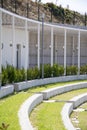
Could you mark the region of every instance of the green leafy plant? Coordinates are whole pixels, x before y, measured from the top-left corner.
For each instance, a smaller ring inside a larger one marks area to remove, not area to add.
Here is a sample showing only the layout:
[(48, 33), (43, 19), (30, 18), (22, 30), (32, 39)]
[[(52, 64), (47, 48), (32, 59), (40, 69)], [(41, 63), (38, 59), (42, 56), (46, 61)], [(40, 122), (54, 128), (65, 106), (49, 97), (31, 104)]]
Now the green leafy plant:
[(54, 64), (52, 68), (52, 71), (53, 77), (57, 77), (58, 75), (58, 65), (56, 64)]
[(64, 68), (61, 64), (59, 67), (58, 65), (59, 76), (63, 76), (64, 74)]
[(13, 66), (9, 65), (8, 64), (6, 68), (8, 79), (8, 83), (10, 83), (14, 82), (15, 76), (15, 70), (14, 72), (15, 68)]
[(44, 67), (44, 77), (46, 78), (51, 77), (52, 72), (51, 65), (49, 64), (45, 64)]
[(27, 79), (30, 80), (36, 79), (40, 78), (40, 71), (36, 66), (35, 68), (31, 68), (27, 70)]
[(87, 74), (87, 65), (83, 65), (85, 66), (81, 66), (80, 70), (80, 74)]
[(9, 124), (2, 123), (1, 128), (0, 126), (0, 130), (7, 130), (9, 126)]
[[(42, 66), (40, 66), (40, 71), (37, 66), (33, 68), (29, 68), (26, 72), (24, 68), (20, 69), (18, 69), (10, 65), (7, 65), (7, 67), (2, 67), (2, 85), (4, 85), (10, 83), (21, 82), (27, 80), (25, 79), (30, 80), (37, 79), (41, 78), (42, 72)], [(51, 68), (51, 65), (49, 64), (44, 64), (44, 78), (53, 77), (63, 76), (64, 74), (64, 67), (62, 65), (54, 64)], [(73, 65), (74, 66), (67, 66), (66, 69), (66, 75), (77, 75), (78, 69), (78, 67)], [(83, 65), (85, 66), (81, 66), (80, 70), (80, 74), (87, 74), (87, 65)]]
[(24, 81), (26, 78), (26, 73), (24, 68), (23, 67), (20, 71), (21, 75), (21, 81)]
[(32, 75), (33, 79), (38, 79), (40, 76), (40, 69), (39, 71), (38, 67), (34, 67), (36, 68), (33, 68), (33, 72)]
[(71, 66), (67, 66), (66, 69), (66, 75), (76, 75), (78, 71), (78, 70), (77, 66), (73, 66), (75, 65)]
[(22, 80), (23, 78), (22, 79), (23, 76), (21, 72), (21, 70), (17, 69), (15, 71), (15, 77), (14, 82), (20, 82), (24, 80)]
[(6, 69), (3, 67), (2, 68), (2, 78), (1, 76), (2, 81), (2, 85), (5, 85), (8, 81), (8, 77)]
[(64, 67), (57, 64), (54, 64), (52, 68), (52, 73), (53, 77), (62, 76), (64, 73)]

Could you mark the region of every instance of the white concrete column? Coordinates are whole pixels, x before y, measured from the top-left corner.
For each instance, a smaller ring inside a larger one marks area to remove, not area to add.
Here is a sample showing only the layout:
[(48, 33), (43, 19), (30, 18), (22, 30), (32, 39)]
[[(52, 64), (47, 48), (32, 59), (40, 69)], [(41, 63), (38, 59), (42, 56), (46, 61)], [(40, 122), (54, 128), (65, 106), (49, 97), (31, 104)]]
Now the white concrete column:
[(72, 50), (73, 48), (72, 53), (72, 65), (74, 65), (74, 61), (75, 53), (75, 46), (74, 39), (74, 35), (72, 38)]
[(66, 75), (66, 48), (67, 36), (67, 30), (65, 28), (64, 33), (64, 75)]
[[(29, 48), (30, 40), (29, 42), (30, 35), (30, 31), (28, 29), (28, 67), (29, 69), (30, 59), (29, 51), (30, 47)], [(27, 27), (28, 27), (28, 26), (27, 25)]]
[(40, 69), (40, 24), (38, 24), (38, 31), (37, 36), (38, 34), (37, 38), (38, 36), (37, 40), (39, 41), (37, 41), (38, 45), (37, 46), (38, 51), (37, 54), (38, 52), (37, 57), (38, 64), (37, 62), (38, 66), (38, 69)]
[(27, 19), (25, 22), (25, 35), (26, 41), (25, 39), (26, 44), (25, 45), (25, 70), (29, 69), (28, 68), (28, 59), (29, 49), (28, 42), (29, 44), (28, 34), (28, 30)]
[(13, 15), (12, 22), (12, 64), (15, 68), (16, 66), (16, 49), (15, 36), (15, 17)]
[(53, 66), (53, 27), (51, 27), (51, 66)]
[(1, 86), (1, 79), (2, 67), (2, 12), (0, 10), (0, 88)]
[(80, 73), (80, 31), (78, 31), (78, 76)]

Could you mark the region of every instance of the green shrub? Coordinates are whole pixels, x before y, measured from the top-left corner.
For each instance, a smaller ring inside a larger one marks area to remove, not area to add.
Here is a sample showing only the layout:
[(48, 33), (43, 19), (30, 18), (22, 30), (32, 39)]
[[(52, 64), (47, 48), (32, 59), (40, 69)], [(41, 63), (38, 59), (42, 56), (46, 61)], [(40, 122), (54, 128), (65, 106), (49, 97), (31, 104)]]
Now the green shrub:
[(21, 75), (21, 81), (25, 81), (26, 79), (26, 75), (27, 77), (26, 73), (27, 73), (23, 67), (20, 71)]
[(40, 69), (39, 71), (38, 67), (37, 67), (33, 68), (33, 70), (32, 75), (33, 79), (37, 79), (40, 78)]
[(30, 80), (36, 79), (40, 78), (40, 72), (38, 68), (36, 66), (35, 68), (31, 68), (27, 70), (27, 79)]
[(59, 76), (63, 76), (64, 74), (64, 68), (61, 64), (59, 67), (58, 65)]
[(10, 83), (16, 82), (20, 82), (25, 80), (25, 72), (24, 68), (20, 69), (17, 69), (12, 66), (8, 65), (7, 65), (6, 69), (5, 67), (2, 67), (2, 85), (4, 85)]
[(20, 82), (25, 80), (25, 77), (24, 79), (25, 75), (24, 73), (24, 76), (22, 71), (24, 70), (15, 69), (15, 75), (14, 82)]
[[(18, 69), (12, 66), (8, 65), (7, 65), (6, 69), (5, 67), (2, 67), (2, 85), (9, 84), (7, 83), (20, 82), (27, 80), (25, 79), (29, 80), (38, 79), (42, 77), (42, 66), (41, 66), (39, 71), (38, 67), (31, 68), (26, 71), (25, 72), (24, 68), (20, 69)], [(51, 65), (49, 64), (45, 64), (44, 67), (44, 78), (52, 77), (56, 77), (61, 76), (64, 74), (64, 67), (60, 65), (56, 64), (54, 64), (51, 68)], [(66, 75), (77, 75), (78, 70), (77, 66), (67, 66), (66, 69)], [(87, 65), (83, 65), (85, 66), (81, 66), (80, 70), (80, 74), (87, 74)]]
[(49, 64), (45, 64), (44, 67), (44, 78), (52, 77), (51, 76), (52, 72), (51, 65)]
[(15, 68), (13, 66), (9, 65), (8, 64), (6, 68), (4, 67), (2, 67), (2, 85), (3, 85), (14, 82), (15, 76)]
[(54, 64), (52, 68), (52, 73), (53, 77), (62, 76), (64, 73), (64, 67), (60, 65), (56, 64)]
[(32, 79), (32, 73), (33, 69), (31, 68), (27, 70), (27, 79), (30, 80)]
[(7, 65), (6, 72), (7, 70), (8, 79), (8, 83), (10, 83), (14, 82), (15, 76), (15, 70), (14, 72), (15, 68), (13, 66), (9, 65)]
[(58, 64), (54, 64), (52, 68), (52, 71), (53, 77), (57, 77), (58, 75)]
[(80, 70), (80, 74), (87, 74), (87, 65), (83, 65), (85, 66), (81, 66)]
[(1, 76), (2, 81), (2, 85), (4, 85), (8, 83), (8, 75), (6, 70), (3, 66), (2, 68), (2, 78)]
[(78, 71), (78, 70), (77, 66), (67, 66), (66, 69), (66, 75), (76, 75)]

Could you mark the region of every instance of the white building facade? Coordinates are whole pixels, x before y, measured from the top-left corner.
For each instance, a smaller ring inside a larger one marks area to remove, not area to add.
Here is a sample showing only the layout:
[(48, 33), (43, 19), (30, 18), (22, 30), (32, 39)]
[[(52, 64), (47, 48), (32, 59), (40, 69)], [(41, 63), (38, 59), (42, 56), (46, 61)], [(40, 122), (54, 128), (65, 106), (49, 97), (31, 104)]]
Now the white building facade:
[[(0, 9), (0, 48), (1, 46), (0, 53), (0, 65), (6, 66), (7, 64), (12, 65), (15, 67), (20, 68), (24, 67), (26, 71), (26, 69), (31, 67), (38, 66), (39, 69), (42, 62), (42, 22), (40, 22), (25, 18), (9, 12), (2, 9)], [(52, 24), (48, 23), (44, 23), (44, 33), (43, 46), (43, 50), (44, 64), (50, 64), (52, 67), (54, 63), (60, 64), (58, 65), (63, 65), (65, 69), (65, 76), (66, 74), (66, 66), (74, 65), (78, 66), (78, 75), (80, 72), (80, 66), (85, 65), (87, 64), (87, 28), (85, 27), (78, 27), (67, 25)], [(0, 66), (0, 70), (1, 72), (1, 68)]]

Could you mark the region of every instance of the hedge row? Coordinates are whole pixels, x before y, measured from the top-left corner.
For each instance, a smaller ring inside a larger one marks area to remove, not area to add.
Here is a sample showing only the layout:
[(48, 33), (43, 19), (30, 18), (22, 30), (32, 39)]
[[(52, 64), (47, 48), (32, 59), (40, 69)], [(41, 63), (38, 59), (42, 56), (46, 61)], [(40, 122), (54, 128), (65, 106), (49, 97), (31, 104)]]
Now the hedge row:
[[(2, 67), (2, 85), (3, 85), (11, 83), (19, 82), (27, 80), (40, 79), (42, 74), (42, 70), (40, 69), (40, 71), (37, 67), (31, 68), (26, 71), (25, 72), (24, 68), (20, 69), (14, 68), (13, 66), (7, 65), (6, 69), (5, 67)], [(64, 70), (63, 66), (56, 64), (55, 63), (52, 67), (48, 64), (45, 64), (44, 67), (44, 78), (54, 77), (63, 76), (64, 74)], [(67, 66), (66, 69), (66, 75), (76, 75), (78, 71), (78, 68), (75, 66)], [(83, 74), (87, 74), (87, 65), (83, 66), (82, 66), (80, 70), (80, 73)], [(39, 67), (41, 68), (43, 67)]]

